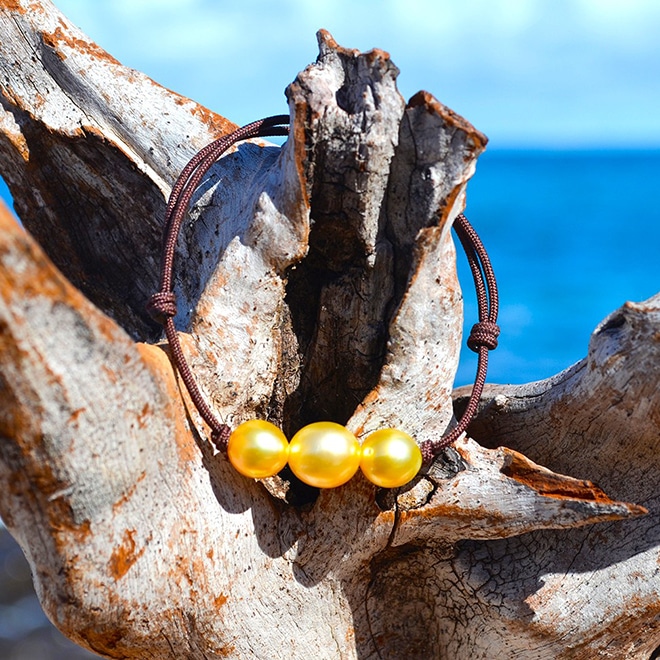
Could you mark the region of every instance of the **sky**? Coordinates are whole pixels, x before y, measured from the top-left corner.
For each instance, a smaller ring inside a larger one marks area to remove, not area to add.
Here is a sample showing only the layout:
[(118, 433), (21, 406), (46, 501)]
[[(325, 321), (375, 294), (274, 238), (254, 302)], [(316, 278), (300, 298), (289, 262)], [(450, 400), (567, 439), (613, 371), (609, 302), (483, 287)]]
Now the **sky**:
[(487, 134), (492, 148), (660, 147), (660, 0), (277, 0), (55, 0), (55, 4), (93, 39), (123, 63), (144, 72), (162, 84), (239, 123), (286, 111), (284, 90), (300, 70), (317, 58), (316, 31), (325, 27), (342, 46), (366, 50), (376, 47), (387, 50), (400, 70), (399, 86), (405, 98), (424, 88)]

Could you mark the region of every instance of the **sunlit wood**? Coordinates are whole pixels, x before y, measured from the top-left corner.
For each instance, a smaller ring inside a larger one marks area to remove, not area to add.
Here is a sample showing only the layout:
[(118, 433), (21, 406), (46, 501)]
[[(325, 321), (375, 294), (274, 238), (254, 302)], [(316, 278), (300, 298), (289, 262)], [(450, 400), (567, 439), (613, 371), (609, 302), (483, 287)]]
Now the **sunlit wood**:
[[(232, 129), (234, 124), (124, 67), (77, 30), (46, 0), (0, 0), (0, 173), (8, 182), (27, 233), (0, 209), (0, 514), (32, 565), (36, 591), (48, 616), (69, 638), (109, 658), (361, 658), (647, 658), (656, 645), (658, 534), (653, 513), (657, 497), (659, 300), (625, 307), (595, 332), (587, 362), (547, 384), (488, 390), (474, 428), (404, 492), (379, 490), (359, 474), (343, 487), (317, 492), (280, 476), (258, 482), (241, 476), (211, 447), (204, 424), (188, 403), (144, 305), (157, 286), (163, 209), (177, 172), (200, 147)], [(219, 415), (234, 426), (245, 419), (269, 417), (290, 436), (305, 424), (321, 420), (344, 422), (359, 439), (382, 427), (400, 428), (420, 441), (443, 434), (452, 421), (452, 385), (461, 343), (462, 298), (455, 271), (451, 224), (464, 205), (466, 188), (486, 137), (424, 91), (406, 103), (396, 89), (397, 70), (385, 51), (347, 51), (321, 31), (319, 60), (297, 76), (287, 91), (292, 133), (282, 148), (258, 141), (242, 144), (215, 166), (201, 187), (175, 265), (182, 342), (201, 388)]]

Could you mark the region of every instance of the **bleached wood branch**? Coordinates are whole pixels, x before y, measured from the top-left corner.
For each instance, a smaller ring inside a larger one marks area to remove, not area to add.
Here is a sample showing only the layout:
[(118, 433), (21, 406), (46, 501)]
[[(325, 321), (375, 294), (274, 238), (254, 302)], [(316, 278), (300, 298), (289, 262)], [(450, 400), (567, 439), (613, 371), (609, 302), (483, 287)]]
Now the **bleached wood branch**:
[[(546, 550), (523, 539), (570, 536), (583, 530), (547, 532), (640, 515), (642, 507), (613, 500), (593, 484), (549, 471), (512, 449), (487, 449), (465, 438), (404, 492), (379, 491), (358, 476), (343, 488), (313, 493), (281, 477), (262, 484), (239, 477), (212, 449), (201, 421), (188, 404), (162, 347), (134, 340), (154, 341), (157, 333), (142, 307), (156, 287), (162, 209), (176, 173), (196, 150), (233, 125), (117, 63), (69, 23), (47, 0), (35, 2), (0, 2), (0, 169), (11, 188), (28, 235), (3, 211), (0, 221), (0, 482), (0, 513), (32, 563), (38, 595), (48, 615), (69, 637), (107, 657), (473, 658), (486, 649), (496, 658), (515, 648), (521, 657), (538, 658), (547, 641), (564, 652), (586, 636), (586, 650), (594, 650), (605, 631), (581, 585), (571, 601), (585, 612), (580, 626), (567, 635), (562, 593), (546, 598), (551, 621), (538, 623), (529, 586), (544, 578)], [(462, 313), (450, 228), (486, 138), (425, 92), (404, 103), (394, 86), (397, 72), (387, 53), (347, 51), (321, 32), (319, 60), (300, 74), (288, 90), (293, 131), (282, 149), (257, 142), (241, 145), (214, 167), (202, 188), (177, 257), (178, 325), (199, 384), (220, 415), (232, 422), (267, 415), (289, 432), (316, 418), (346, 422), (359, 436), (381, 425), (401, 425), (421, 440), (444, 432), (452, 420), (451, 386), (458, 358)], [(640, 607), (633, 621), (610, 615), (609, 627), (626, 626), (625, 644), (651, 647)], [(483, 556), (506, 542), (523, 547), (506, 579)], [(622, 524), (599, 528), (615, 544)], [(636, 501), (625, 489), (613, 489), (621, 500)], [(582, 403), (565, 404), (567, 421)]]
[[(505, 563), (503, 557), (516, 557), (517, 579), (509, 582), (501, 593), (487, 597), (483, 612), (488, 624), (478, 632), (483, 648), (500, 648), (509, 629), (518, 625), (520, 614), (508, 609), (508, 626), (502, 626), (502, 596), (510, 602), (526, 603), (527, 634), (506, 638), (515, 657), (628, 658), (649, 658), (660, 643), (654, 624), (660, 605), (660, 591), (656, 575), (660, 552), (658, 477), (660, 436), (660, 293), (644, 302), (627, 303), (603, 320), (592, 335), (587, 358), (566, 371), (548, 380), (517, 386), (491, 385), (484, 394), (482, 411), (469, 432), (486, 447), (506, 444), (555, 470), (595, 480), (610, 494), (645, 505), (650, 514), (638, 520), (604, 527), (587, 528), (559, 534), (551, 532), (536, 533), (494, 544), (465, 546), (456, 561), (476, 567), (475, 573), (496, 575)], [(539, 635), (543, 636), (544, 655), (532, 656)], [(462, 588), (470, 591), (476, 582), (464, 572)], [(461, 408), (464, 392), (457, 391), (457, 407)]]

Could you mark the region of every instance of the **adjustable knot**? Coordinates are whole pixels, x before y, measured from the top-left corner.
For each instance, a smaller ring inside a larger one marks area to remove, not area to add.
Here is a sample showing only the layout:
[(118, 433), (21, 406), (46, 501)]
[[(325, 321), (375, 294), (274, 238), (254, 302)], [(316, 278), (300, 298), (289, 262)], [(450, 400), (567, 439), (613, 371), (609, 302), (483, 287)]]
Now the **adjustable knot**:
[(150, 316), (161, 325), (165, 323), (166, 319), (176, 316), (177, 312), (176, 297), (173, 292), (164, 292), (160, 291), (152, 295), (147, 302), (146, 309)]
[(498, 345), (498, 337), (500, 333), (500, 328), (496, 323), (489, 321), (481, 321), (473, 326), (467, 341), (468, 347), (475, 352), (479, 352), (479, 347), (485, 347), (490, 350), (495, 349)]
[(231, 430), (228, 426), (223, 424), (216, 428), (212, 430), (211, 437), (211, 441), (218, 451), (223, 452), (221, 453), (226, 454), (227, 450), (228, 442)]

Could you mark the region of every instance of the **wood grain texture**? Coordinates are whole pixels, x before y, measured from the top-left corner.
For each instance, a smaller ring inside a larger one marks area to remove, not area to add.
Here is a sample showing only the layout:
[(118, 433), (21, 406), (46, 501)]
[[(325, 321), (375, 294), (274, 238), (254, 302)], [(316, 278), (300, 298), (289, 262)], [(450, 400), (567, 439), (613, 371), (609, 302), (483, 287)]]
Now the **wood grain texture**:
[[(656, 568), (660, 560), (658, 522), (658, 449), (660, 442), (660, 394), (656, 383), (660, 382), (660, 294), (646, 301), (625, 304), (605, 319), (593, 332), (587, 357), (566, 371), (548, 380), (519, 386), (490, 385), (483, 394), (481, 411), (469, 431), (484, 446), (508, 445), (555, 470), (593, 479), (614, 497), (637, 502), (647, 508), (650, 514), (633, 522), (573, 531), (566, 534), (536, 533), (490, 546), (465, 545), (462, 560), (491, 575), (498, 572), (505, 556), (524, 557), (518, 564), (519, 579), (506, 587), (507, 598), (527, 604), (528, 634), (515, 644), (521, 657), (560, 658), (649, 658), (659, 643), (657, 620), (660, 602)], [(505, 630), (499, 633), (489, 626), (493, 634), (478, 637), (487, 648), (500, 648)], [(537, 656), (525, 650), (541, 635), (546, 649)], [(502, 618), (490, 600), (488, 619)], [(461, 407), (464, 391), (457, 394), (457, 408)]]
[[(655, 485), (645, 448), (636, 456), (622, 449), (633, 423), (647, 444), (657, 429), (657, 401), (649, 387), (625, 397), (625, 384), (650, 372), (631, 356), (647, 343), (657, 352), (657, 314), (624, 341), (618, 318), (596, 331), (590, 362), (557, 380), (539, 406), (496, 395), (499, 417), (483, 414), (471, 435), (445, 451), (429, 470), (400, 491), (381, 491), (358, 476), (341, 489), (314, 491), (285, 474), (260, 483), (238, 476), (214, 450), (142, 308), (155, 287), (163, 202), (181, 166), (200, 146), (231, 129), (231, 123), (122, 66), (75, 29), (47, 0), (0, 2), (0, 169), (10, 185), (28, 234), (0, 209), (0, 484), (0, 513), (30, 561), (40, 602), (54, 623), (73, 640), (109, 658), (309, 658), (644, 657), (658, 640), (653, 628), (657, 595), (647, 583), (656, 549), (650, 517), (619, 523), (642, 515), (654, 498), (605, 477), (614, 463)], [(462, 302), (450, 229), (487, 139), (425, 91), (404, 102), (396, 88), (397, 69), (386, 52), (345, 50), (322, 30), (317, 59), (287, 88), (292, 132), (282, 149), (259, 141), (241, 144), (211, 169), (199, 192), (177, 255), (178, 329), (199, 384), (220, 416), (232, 423), (257, 415), (277, 422), (290, 434), (311, 420), (344, 422), (360, 437), (384, 425), (401, 425), (420, 441), (443, 434), (453, 422), (451, 389), (461, 343)], [(530, 438), (539, 433), (558, 448), (539, 453)], [(603, 613), (614, 588), (616, 606)], [(630, 305), (624, 319), (643, 313)]]

